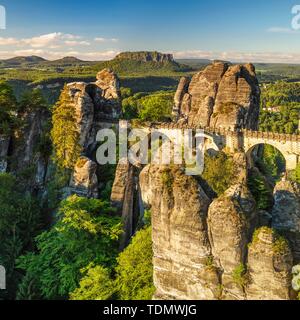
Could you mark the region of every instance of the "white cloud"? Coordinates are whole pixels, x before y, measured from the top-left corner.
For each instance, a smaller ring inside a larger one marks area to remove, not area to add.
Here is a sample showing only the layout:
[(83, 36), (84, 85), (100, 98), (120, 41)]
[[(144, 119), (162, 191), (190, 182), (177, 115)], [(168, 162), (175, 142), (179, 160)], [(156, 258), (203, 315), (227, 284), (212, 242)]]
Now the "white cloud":
[(300, 32), (299, 30), (295, 30), (290, 28), (276, 27), (272, 27), (268, 29), (267, 28), (267, 32), (272, 33), (291, 34), (299, 34)]
[(82, 46), (82, 45), (86, 46), (90, 44), (88, 41), (78, 41), (82, 38), (77, 35), (67, 34), (60, 32), (56, 32), (33, 37), (31, 38), (15, 39), (17, 38), (0, 38), (0, 45), (4, 46), (5, 45), (13, 45), (21, 47), (24, 46), (28, 46), (34, 48), (42, 48), (47, 47), (51, 49), (62, 47), (63, 45), (72, 46)]
[(115, 42), (115, 43), (119, 41), (118, 39), (114, 38), (109, 38), (98, 37), (94, 38), (94, 41), (97, 42)]
[(72, 40), (68, 40), (64, 42), (65, 45), (70, 46), (90, 46), (91, 44), (90, 42), (86, 41), (80, 41)]
[(294, 53), (272, 52), (233, 52), (235, 51), (229, 52), (216, 52), (196, 50), (190, 51), (177, 51), (173, 52), (175, 59), (205, 59), (214, 60), (216, 59), (237, 62), (274, 63), (291, 63), (300, 64), (300, 53)]
[(17, 39), (13, 38), (6, 38), (0, 37), (0, 45), (16, 45), (20, 42)]
[(34, 48), (39, 48), (43, 47), (52, 46), (53, 45), (58, 46), (58, 41), (62, 39), (63, 35), (62, 33), (49, 33), (51, 34), (47, 34), (35, 37), (20, 40), (20, 44), (25, 44), (30, 46)]
[(27, 39), (22, 39), (21, 42), (35, 48), (40, 48), (45, 47), (56, 48), (62, 46), (63, 44), (70, 45), (67, 43), (72, 43), (71, 46), (78, 45), (87, 45), (87, 41), (77, 41), (82, 37), (75, 35), (70, 34), (66, 34), (59, 32), (54, 32), (56, 33), (52, 33), (39, 36)]
[(82, 38), (81, 36), (70, 34), (63, 34), (63, 39), (74, 40), (76, 40), (77, 38), (77, 40)]

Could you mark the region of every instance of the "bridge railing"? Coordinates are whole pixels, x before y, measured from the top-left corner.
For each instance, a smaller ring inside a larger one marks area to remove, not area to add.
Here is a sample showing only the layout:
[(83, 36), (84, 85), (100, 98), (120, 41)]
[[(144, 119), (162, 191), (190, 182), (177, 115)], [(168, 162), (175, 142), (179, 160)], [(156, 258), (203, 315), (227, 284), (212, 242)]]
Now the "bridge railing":
[(238, 129), (234, 130), (228, 126), (228, 128), (222, 127), (215, 128), (211, 127), (205, 127), (198, 125), (190, 125), (186, 123), (164, 122), (166, 123), (160, 122), (148, 122), (140, 124), (146, 128), (155, 129), (192, 129), (194, 130), (199, 129), (203, 130), (207, 133), (216, 135), (229, 136), (234, 136), (243, 135), (244, 137), (261, 139), (274, 140), (285, 142), (287, 141), (296, 142), (300, 142), (300, 135), (294, 134), (287, 134), (270, 132), (256, 131), (245, 129)]

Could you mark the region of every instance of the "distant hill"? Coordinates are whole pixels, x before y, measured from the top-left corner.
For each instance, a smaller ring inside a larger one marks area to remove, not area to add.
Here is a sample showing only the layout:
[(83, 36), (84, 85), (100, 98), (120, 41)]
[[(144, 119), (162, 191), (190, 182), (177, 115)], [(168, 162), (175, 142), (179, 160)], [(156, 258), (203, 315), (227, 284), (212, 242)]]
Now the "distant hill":
[(113, 59), (109, 61), (84, 61), (71, 56), (52, 61), (37, 56), (23, 57), (17, 57), (10, 59), (0, 61), (0, 77), (8, 80), (12, 79), (16, 80), (27, 80), (31, 82), (37, 82), (55, 78), (66, 78), (75, 77), (75, 72), (78, 77), (93, 77), (100, 69), (109, 68), (116, 72), (120, 76), (130, 77), (153, 76), (180, 76), (186, 73), (194, 71), (192, 67), (176, 62), (173, 58), (173, 54), (167, 54), (154, 51), (141, 51), (139, 52), (125, 52), (118, 55)]
[(92, 65), (96, 63), (97, 62), (88, 61), (84, 61), (79, 59), (75, 57), (71, 57), (65, 57), (64, 58), (52, 61), (47, 61), (43, 63), (43, 65), (48, 66), (62, 67), (63, 68), (71, 66), (77, 66)]
[(166, 54), (155, 51), (140, 51), (136, 52), (125, 52), (121, 53), (115, 57), (115, 60), (128, 60), (146, 62), (157, 62), (161, 63), (174, 62), (174, 59), (172, 54)]
[(8, 59), (6, 59), (1, 61), (1, 66), (4, 67), (22, 67), (31, 66), (42, 63), (47, 62), (47, 60), (41, 57), (37, 56), (18, 56), (20, 57), (15, 57)]
[(165, 54), (157, 52), (139, 51), (141, 52), (125, 52), (118, 55), (112, 60), (103, 62), (97, 64), (92, 68), (98, 68), (99, 70), (103, 68), (112, 68), (115, 72), (121, 76), (155, 76), (153, 75), (162, 76), (170, 75), (175, 76), (179, 73), (183, 73), (193, 71), (189, 66), (181, 64), (175, 61), (172, 54)]
[(125, 52), (118, 55), (113, 59), (109, 61), (84, 61), (71, 56), (52, 61), (36, 56), (20, 57), (16, 57), (4, 60), (0, 60), (0, 69), (24, 69), (24, 71), (29, 72), (28, 69), (39, 70), (37, 69), (62, 73), (70, 71), (70, 68), (80, 66), (85, 67), (86, 72), (92, 75), (96, 70), (96, 74), (101, 68), (111, 68), (117, 73), (123, 75), (158, 75), (173, 74), (179, 72), (188, 72), (193, 70), (188, 66), (175, 61), (172, 54), (167, 54), (154, 51), (141, 51), (139, 52)]
[(44, 58), (36, 56), (19, 56), (21, 57), (16, 57), (4, 60), (0, 60), (0, 68), (40, 68), (55, 67), (59, 67), (63, 68), (71, 66), (93, 65), (96, 62), (88, 61), (84, 61), (79, 59), (75, 57), (64, 57), (64, 58), (52, 61), (44, 59)]

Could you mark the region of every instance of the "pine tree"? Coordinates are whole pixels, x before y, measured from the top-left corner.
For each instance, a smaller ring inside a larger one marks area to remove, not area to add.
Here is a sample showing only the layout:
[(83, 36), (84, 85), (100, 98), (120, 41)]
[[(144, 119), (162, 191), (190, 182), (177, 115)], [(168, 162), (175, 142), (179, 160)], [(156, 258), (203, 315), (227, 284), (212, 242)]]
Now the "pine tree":
[(81, 149), (79, 142), (79, 134), (76, 123), (75, 108), (70, 96), (67, 86), (65, 86), (60, 96), (59, 100), (55, 106), (52, 119), (53, 124), (53, 128), (51, 134), (53, 144), (55, 152), (55, 160), (59, 166), (64, 167), (62, 168), (72, 169), (80, 155)]

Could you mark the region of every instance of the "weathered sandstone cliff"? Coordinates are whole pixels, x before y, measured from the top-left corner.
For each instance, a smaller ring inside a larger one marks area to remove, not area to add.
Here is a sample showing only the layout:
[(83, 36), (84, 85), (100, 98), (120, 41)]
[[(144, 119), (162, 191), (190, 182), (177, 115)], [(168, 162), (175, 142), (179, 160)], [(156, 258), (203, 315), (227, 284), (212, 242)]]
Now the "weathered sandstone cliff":
[(134, 235), (139, 219), (140, 213), (142, 209), (140, 205), (140, 195), (138, 183), (138, 177), (140, 170), (140, 168), (129, 163), (128, 159), (127, 161), (119, 162), (116, 171), (115, 180), (113, 186), (111, 196), (111, 201), (113, 206), (117, 209), (119, 214), (122, 218), (124, 226), (124, 233), (122, 236), (121, 243), (120, 245), (122, 249), (128, 245), (132, 236)]
[(100, 181), (97, 176), (97, 165), (95, 162), (95, 152), (97, 147), (96, 136), (99, 129), (109, 128), (119, 119), (121, 114), (120, 95), (120, 83), (116, 74), (109, 69), (104, 69), (97, 74), (97, 79), (95, 83), (85, 83), (81, 82), (68, 84), (67, 86), (76, 117), (76, 124), (79, 135), (79, 144), (82, 150), (82, 156), (78, 161), (75, 167), (70, 184), (69, 192), (89, 197), (98, 197), (98, 181)]
[(77, 162), (73, 171), (70, 184), (70, 189), (71, 193), (75, 193), (79, 196), (91, 198), (98, 198), (98, 180), (96, 172), (97, 170), (97, 164), (93, 161), (86, 157), (80, 157)]
[(150, 165), (144, 168), (140, 176), (141, 191), (145, 205), (151, 207), (153, 231), (154, 271), (154, 282), (157, 289), (155, 299), (197, 299), (202, 300), (217, 299), (219, 294), (219, 282), (217, 270), (211, 264), (211, 248), (209, 243), (206, 222), (207, 210), (211, 201), (197, 182), (195, 178), (185, 175), (184, 171), (177, 167), (172, 168)]
[(213, 299), (238, 300), (271, 300), (290, 299), (294, 297), (292, 289), (292, 277), (293, 255), (286, 238), (278, 235), (276, 231), (267, 227), (255, 230), (261, 223), (254, 199), (245, 184), (241, 182), (232, 186), (223, 194), (212, 202), (206, 194), (196, 178), (185, 175), (183, 170), (179, 167), (174, 166), (170, 167), (165, 166), (149, 165), (143, 169), (140, 175), (140, 184), (142, 196), (145, 207), (151, 208), (153, 233), (154, 267), (154, 282), (157, 290), (154, 299), (190, 299), (209, 300)]
[(50, 142), (44, 141), (47, 131), (49, 130), (48, 125), (50, 117), (50, 112), (44, 108), (43, 108), (28, 112), (19, 115), (24, 125), (17, 131), (14, 134), (10, 141), (10, 158), (8, 163), (9, 167), (9, 171), (25, 177), (28, 189), (39, 189), (44, 186), (47, 171), (50, 153), (49, 154)]
[(272, 225), (275, 229), (279, 230), (284, 233), (287, 238), (290, 242), (293, 253), (294, 259), (294, 264), (300, 263), (300, 186), (295, 182), (288, 181), (282, 180), (275, 186), (274, 193), (274, 206), (272, 212)]
[(239, 184), (233, 186), (211, 204), (209, 208), (207, 221), (210, 241), (215, 262), (221, 272), (223, 291), (224, 295), (228, 298), (234, 298), (241, 299), (245, 298), (243, 289), (239, 284), (235, 282), (234, 275), (235, 271), (242, 265), (246, 265), (247, 255), (247, 246), (250, 241), (252, 233), (257, 223), (256, 204), (248, 188), (243, 184)]
[(193, 76), (191, 80), (182, 77), (175, 96), (175, 104), (173, 112), (176, 119), (184, 118), (192, 125), (198, 125), (204, 127), (211, 127), (240, 128), (256, 129), (258, 123), (259, 109), (260, 91), (253, 64), (239, 65), (230, 65), (229, 63), (215, 62)]
[(109, 69), (104, 69), (97, 74), (97, 81), (94, 83), (86, 83), (80, 82), (71, 83), (67, 85), (71, 99), (74, 105), (74, 109), (76, 116), (76, 122), (80, 139), (79, 143), (83, 150), (84, 155), (90, 156), (90, 153), (94, 151), (96, 143), (96, 137), (97, 131), (108, 124), (118, 120), (121, 114), (120, 95), (120, 83), (116, 74)]
[(293, 258), (288, 244), (285, 239), (281, 237), (271, 229), (264, 227), (255, 232), (252, 243), (249, 247), (248, 261), (249, 279), (249, 283), (246, 288), (247, 296), (247, 300), (288, 300), (293, 297), (292, 288), (291, 289), (292, 278), (291, 274)]

